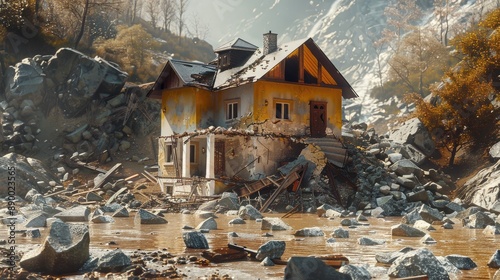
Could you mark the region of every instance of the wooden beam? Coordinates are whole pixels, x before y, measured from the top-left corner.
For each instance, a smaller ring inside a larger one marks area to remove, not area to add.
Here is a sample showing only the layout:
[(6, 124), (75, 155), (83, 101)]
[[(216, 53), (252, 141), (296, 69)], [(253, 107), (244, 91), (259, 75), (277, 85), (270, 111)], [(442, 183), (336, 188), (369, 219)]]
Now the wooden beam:
[(301, 45), (298, 50), (299, 52), (299, 74), (299, 83), (304, 83), (304, 48), (303, 50), (304, 46), (305, 45)]
[(105, 173), (97, 184), (95, 184), (94, 189), (98, 189), (102, 187), (102, 186), (112, 174), (116, 172), (122, 165), (121, 163), (117, 163), (117, 164), (110, 169), (110, 170)]
[(108, 205), (115, 200), (118, 196), (119, 195), (123, 193), (129, 188), (126, 187), (124, 187), (122, 188), (111, 196), (106, 202), (105, 205)]

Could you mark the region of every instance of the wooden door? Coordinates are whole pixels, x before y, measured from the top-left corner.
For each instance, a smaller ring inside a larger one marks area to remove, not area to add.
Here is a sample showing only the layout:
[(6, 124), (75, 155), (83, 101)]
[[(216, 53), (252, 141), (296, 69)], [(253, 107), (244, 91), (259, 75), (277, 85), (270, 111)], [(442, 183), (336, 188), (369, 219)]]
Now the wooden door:
[(311, 137), (326, 137), (327, 117), (327, 102), (311, 101), (310, 104), (310, 125)]
[(223, 140), (216, 140), (215, 143), (215, 148), (214, 171), (215, 177), (220, 177), (225, 175), (225, 144)]

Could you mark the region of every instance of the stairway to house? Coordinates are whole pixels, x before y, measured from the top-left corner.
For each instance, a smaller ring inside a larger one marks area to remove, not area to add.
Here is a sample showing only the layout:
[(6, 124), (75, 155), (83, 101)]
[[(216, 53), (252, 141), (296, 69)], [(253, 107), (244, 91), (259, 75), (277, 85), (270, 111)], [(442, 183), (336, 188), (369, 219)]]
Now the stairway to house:
[(338, 167), (343, 168), (349, 159), (347, 150), (341, 142), (337, 138), (331, 137), (326, 137), (322, 138), (308, 138), (305, 142), (309, 144), (313, 144), (317, 146), (324, 152), (327, 159), (333, 164)]

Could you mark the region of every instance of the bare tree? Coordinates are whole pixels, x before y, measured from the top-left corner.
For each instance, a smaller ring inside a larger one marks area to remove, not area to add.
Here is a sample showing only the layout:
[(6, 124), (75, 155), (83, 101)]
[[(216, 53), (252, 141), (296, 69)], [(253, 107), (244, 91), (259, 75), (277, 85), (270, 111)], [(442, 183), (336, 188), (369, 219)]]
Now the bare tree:
[(161, 0), (161, 10), (163, 19), (163, 23), (164, 31), (170, 31), (170, 27), (173, 20), (174, 20), (176, 12), (176, 3), (172, 0)]
[(150, 22), (154, 30), (155, 28), (156, 30), (160, 15), (158, 12), (158, 8), (160, 5), (160, 0), (147, 0), (146, 3), (146, 11), (148, 14), (150, 18)]
[(85, 0), (85, 2), (82, 14), (82, 18), (79, 32), (75, 40), (74, 46), (75, 50), (77, 48), (80, 41), (83, 36), (85, 29), (85, 24), (88, 13), (89, 5), (90, 0)]
[(184, 18), (186, 10), (190, 0), (179, 0), (178, 5), (178, 16), (179, 42), (181, 41), (183, 29), (185, 25), (185, 18)]
[(194, 13), (192, 17), (191, 26), (191, 32), (192, 36), (198, 38), (202, 40), (205, 40), (208, 34), (209, 30), (209, 28), (207, 24), (200, 20), (200, 18), (197, 13)]
[(421, 18), (422, 14), (421, 9), (417, 6), (416, 1), (412, 0), (396, 0), (393, 4), (389, 5), (385, 8), (384, 13), (387, 19), (388, 28), (385, 29), (382, 34), (386, 41), (392, 41), (398, 44), (401, 40), (404, 34), (414, 28), (415, 21)]

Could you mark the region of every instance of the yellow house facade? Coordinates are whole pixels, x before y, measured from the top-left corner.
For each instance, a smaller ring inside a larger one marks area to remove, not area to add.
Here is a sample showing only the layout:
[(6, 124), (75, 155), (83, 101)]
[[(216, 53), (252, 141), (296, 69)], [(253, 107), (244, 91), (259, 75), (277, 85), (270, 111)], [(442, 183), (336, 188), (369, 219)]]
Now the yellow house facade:
[(278, 46), (276, 33), (265, 33), (263, 49), (238, 38), (216, 49), (217, 60), (209, 64), (170, 59), (166, 64), (148, 96), (162, 99), (161, 134), (159, 141), (159, 177), (165, 181), (165, 191), (174, 194), (192, 193), (192, 184), (188, 186), (183, 181), (204, 178), (206, 185), (201, 192), (207, 195), (212, 195), (230, 188), (230, 184), (219, 184), (223, 179), (258, 180), (276, 171), (283, 163), (295, 159), (303, 146), (296, 140), (305, 137), (319, 138), (327, 136), (341, 137), (340, 132), (342, 124), (342, 99), (358, 97), (353, 89), (312, 39), (303, 39)]

